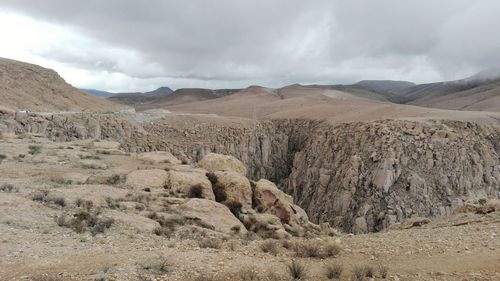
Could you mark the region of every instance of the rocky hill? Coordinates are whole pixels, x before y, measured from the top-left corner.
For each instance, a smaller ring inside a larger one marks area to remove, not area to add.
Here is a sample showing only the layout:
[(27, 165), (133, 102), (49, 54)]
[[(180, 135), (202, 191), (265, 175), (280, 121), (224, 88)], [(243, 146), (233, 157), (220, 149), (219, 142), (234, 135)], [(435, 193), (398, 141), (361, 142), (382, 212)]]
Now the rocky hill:
[(86, 94), (66, 83), (55, 71), (35, 65), (12, 60), (8, 59), (0, 58), (0, 94), (1, 106), (13, 109), (24, 109), (41, 112), (68, 111), (114, 111), (124, 108), (123, 106)]
[(126, 93), (118, 93), (111, 96), (106, 99), (117, 103), (135, 107), (136, 105), (146, 103), (155, 99), (160, 98), (164, 96), (167, 96), (173, 93), (173, 90), (168, 87), (161, 87), (157, 89), (149, 92), (140, 93), (142, 92)]

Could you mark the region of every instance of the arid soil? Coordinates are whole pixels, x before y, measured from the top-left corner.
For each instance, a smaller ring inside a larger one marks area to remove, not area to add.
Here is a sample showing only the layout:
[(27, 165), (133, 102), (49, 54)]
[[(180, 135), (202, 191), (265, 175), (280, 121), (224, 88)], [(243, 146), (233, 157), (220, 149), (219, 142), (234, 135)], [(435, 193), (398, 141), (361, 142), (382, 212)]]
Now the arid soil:
[[(149, 169), (196, 169), (190, 165), (172, 164), (160, 157), (160, 162), (124, 152), (114, 143), (87, 140), (59, 143), (34, 135), (19, 136), (5, 135), (0, 142), (0, 152), (6, 156), (1, 163), (0, 222), (0, 280), (290, 280), (287, 266), (294, 260), (305, 267), (306, 275), (302, 280), (328, 280), (325, 274), (327, 266), (333, 264), (341, 265), (343, 269), (341, 280), (356, 280), (353, 274), (361, 270), (357, 267), (374, 268), (375, 280), (382, 280), (379, 268), (387, 269), (387, 280), (498, 280), (500, 276), (500, 211), (478, 214), (475, 208), (434, 220), (416, 219), (397, 224), (387, 230), (373, 234), (354, 235), (340, 232), (311, 236), (274, 239), (264, 239), (257, 236), (229, 234), (206, 228), (201, 224), (186, 223), (177, 225), (170, 236), (159, 236), (154, 233), (159, 224), (151, 215), (154, 210), (168, 216), (168, 210), (177, 204), (194, 199), (163, 195), (162, 188), (148, 192), (130, 186), (129, 173)], [(87, 202), (92, 200), (93, 208), (100, 207), (99, 220), (114, 219), (109, 228), (86, 230), (80, 233), (58, 220), (63, 214), (76, 214)], [(341, 252), (329, 255), (306, 256), (293, 245), (330, 239), (340, 244)], [(267, 243), (275, 245), (265, 254), (263, 245)]]

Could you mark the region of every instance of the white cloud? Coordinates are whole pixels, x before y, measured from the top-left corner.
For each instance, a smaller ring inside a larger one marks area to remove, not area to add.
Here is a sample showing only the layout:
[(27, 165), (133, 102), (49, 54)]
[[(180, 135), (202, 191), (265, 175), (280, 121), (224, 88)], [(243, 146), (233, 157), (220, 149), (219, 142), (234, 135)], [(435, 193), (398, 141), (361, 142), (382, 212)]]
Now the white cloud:
[(500, 4), (493, 0), (472, 2), (464, 0), (422, 0), (416, 1), (382, 0), (378, 1), (364, 0), (341, 1), (259, 0), (247, 1), (217, 0), (211, 1), (151, 0), (147, 2), (117, 0), (97, 1), (44, 0), (44, 5), (35, 5), (29, 0), (0, 0), (0, 10), (13, 12), (0, 14), (0, 31), (7, 42), (0, 45), (0, 55), (40, 64), (56, 69), (63, 77), (76, 86), (118, 91), (146, 91), (160, 86), (181, 87), (244, 87), (250, 84), (277, 86), (292, 83), (348, 83), (363, 79), (397, 79), (421, 82), (460, 78), (482, 69), (494, 66), (500, 57), (500, 40), (497, 35), (500, 28)]

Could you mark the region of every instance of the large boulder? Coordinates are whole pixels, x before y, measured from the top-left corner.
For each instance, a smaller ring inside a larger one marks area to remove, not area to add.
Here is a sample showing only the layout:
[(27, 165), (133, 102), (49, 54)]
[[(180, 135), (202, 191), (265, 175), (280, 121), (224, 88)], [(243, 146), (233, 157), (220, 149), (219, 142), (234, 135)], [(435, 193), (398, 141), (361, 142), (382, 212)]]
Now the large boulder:
[(164, 189), (167, 176), (167, 172), (163, 170), (159, 169), (153, 169), (149, 170), (137, 170), (133, 171), (127, 175), (126, 180), (126, 186), (136, 189), (152, 188), (155, 189)]
[(210, 200), (193, 198), (185, 203), (178, 206), (176, 210), (183, 216), (191, 220), (195, 220), (211, 229), (224, 233), (231, 233), (238, 232), (242, 234), (247, 232), (244, 226), (231, 212), (227, 207), (219, 203)]
[(247, 169), (245, 165), (240, 161), (233, 156), (217, 154), (213, 153), (209, 153), (202, 158), (198, 163), (198, 166), (210, 172), (221, 171), (232, 171), (238, 173), (242, 175), (246, 175)]
[(253, 192), (257, 209), (262, 212), (272, 214), (278, 217), (282, 223), (288, 223), (293, 222), (300, 224), (304, 218), (305, 212), (299, 208), (295, 211), (292, 197), (279, 190), (275, 184), (265, 179), (262, 179), (255, 183)]
[(155, 164), (160, 163), (162, 163), (181, 164), (181, 161), (174, 156), (169, 152), (163, 151), (157, 151), (153, 152), (147, 152), (138, 154), (137, 157), (139, 160), (143, 160), (143, 161)]
[(250, 210), (252, 206), (252, 189), (249, 180), (244, 176), (238, 173), (231, 171), (218, 171), (220, 172), (209, 173), (208, 177), (212, 184), (216, 201), (220, 202), (232, 208), (236, 207), (238, 204), (241, 209)]
[(203, 172), (198, 172), (194, 171), (190, 172), (186, 171), (178, 171), (170, 170), (167, 174), (166, 182), (166, 186), (175, 193), (179, 193), (193, 197), (198, 197), (207, 199), (212, 200), (216, 200), (213, 192), (211, 183)]

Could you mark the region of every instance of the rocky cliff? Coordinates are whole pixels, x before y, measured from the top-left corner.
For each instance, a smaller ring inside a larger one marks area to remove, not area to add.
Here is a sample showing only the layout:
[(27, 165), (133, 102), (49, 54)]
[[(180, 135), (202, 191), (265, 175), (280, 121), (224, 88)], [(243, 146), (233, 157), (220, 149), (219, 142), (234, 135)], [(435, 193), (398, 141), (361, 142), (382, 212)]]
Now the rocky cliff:
[(381, 230), (407, 218), (424, 216), (428, 217), (448, 215), (468, 200), (489, 197), (499, 197), (500, 169), (498, 153), (500, 146), (500, 129), (490, 125), (481, 125), (471, 122), (447, 121), (401, 121), (391, 120), (342, 124), (335, 125), (320, 121), (304, 120), (281, 120), (257, 121), (204, 116), (171, 116), (145, 124), (136, 124), (123, 116), (95, 114), (37, 116), (33, 115), (24, 116), (3, 112), (3, 130), (40, 133), (57, 140), (67, 140), (81, 138), (114, 139), (120, 141), (125, 149), (134, 152), (161, 150), (170, 151), (184, 161), (195, 162), (210, 152), (232, 155), (241, 160), (248, 166), (247, 176), (253, 179), (267, 178), (279, 184), (280, 188), (293, 196), (294, 200), (305, 210), (313, 223), (328, 222), (335, 226), (358, 233)]

